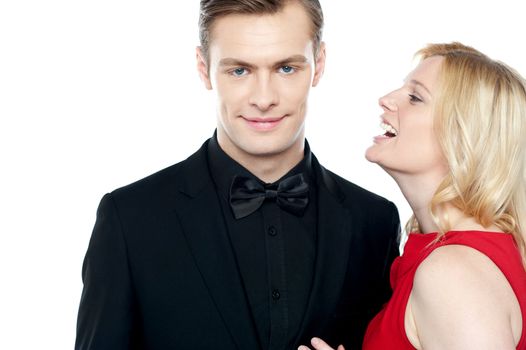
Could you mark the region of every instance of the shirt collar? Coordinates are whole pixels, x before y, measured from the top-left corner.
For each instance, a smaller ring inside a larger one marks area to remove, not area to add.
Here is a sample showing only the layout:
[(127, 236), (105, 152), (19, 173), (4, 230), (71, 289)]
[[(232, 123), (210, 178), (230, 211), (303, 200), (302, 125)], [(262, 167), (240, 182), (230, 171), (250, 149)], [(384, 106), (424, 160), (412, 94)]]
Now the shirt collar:
[[(269, 185), (260, 179), (233, 159), (222, 150), (217, 140), (217, 133), (215, 133), (208, 143), (207, 155), (211, 176), (221, 196), (225, 198), (229, 198), (230, 187), (234, 176), (239, 175), (250, 177), (260, 182), (265, 185)], [(314, 185), (314, 173), (312, 167), (312, 154), (308, 142), (305, 140), (304, 157), (300, 162), (278, 180), (273, 183), (278, 183), (284, 178), (298, 174), (303, 173), (305, 181), (310, 185)]]

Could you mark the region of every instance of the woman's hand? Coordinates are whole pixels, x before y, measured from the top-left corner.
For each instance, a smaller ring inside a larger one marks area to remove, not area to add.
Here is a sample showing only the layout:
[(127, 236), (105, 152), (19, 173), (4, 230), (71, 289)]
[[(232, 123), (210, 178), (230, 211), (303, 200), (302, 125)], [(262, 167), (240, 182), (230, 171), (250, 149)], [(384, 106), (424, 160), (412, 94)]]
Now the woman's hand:
[[(326, 343), (321, 339), (316, 337), (311, 339), (311, 344), (314, 349), (315, 350), (334, 350), (333, 348), (332, 348)], [(302, 345), (298, 347), (298, 350), (310, 350), (310, 348), (306, 346)], [(344, 345), (339, 345), (337, 349), (336, 350), (345, 350), (343, 346)]]

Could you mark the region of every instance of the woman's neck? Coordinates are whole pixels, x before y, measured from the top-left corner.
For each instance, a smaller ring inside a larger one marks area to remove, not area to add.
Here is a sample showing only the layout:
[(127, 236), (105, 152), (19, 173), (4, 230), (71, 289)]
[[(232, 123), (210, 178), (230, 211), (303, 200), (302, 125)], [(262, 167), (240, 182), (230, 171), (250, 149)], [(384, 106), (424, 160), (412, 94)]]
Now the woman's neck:
[[(461, 210), (454, 206), (448, 203), (442, 204), (436, 209), (434, 215), (431, 212), (431, 202), (435, 194), (438, 187), (443, 180), (443, 176), (434, 176), (431, 174), (421, 175), (391, 174), (399, 186), (404, 196), (412, 209), (419, 226), (422, 233), (436, 232), (442, 229), (462, 231), (468, 230), (491, 231), (499, 232), (503, 231), (493, 224), (487, 227), (482, 226), (474, 217), (467, 215)], [(437, 219), (441, 223), (441, 227), (438, 226)]]
[(397, 183), (401, 191), (408, 202), (419, 225), (421, 232), (435, 232), (439, 229), (430, 211), (430, 203), (443, 177), (433, 177), (428, 174), (422, 175), (404, 174), (388, 172)]

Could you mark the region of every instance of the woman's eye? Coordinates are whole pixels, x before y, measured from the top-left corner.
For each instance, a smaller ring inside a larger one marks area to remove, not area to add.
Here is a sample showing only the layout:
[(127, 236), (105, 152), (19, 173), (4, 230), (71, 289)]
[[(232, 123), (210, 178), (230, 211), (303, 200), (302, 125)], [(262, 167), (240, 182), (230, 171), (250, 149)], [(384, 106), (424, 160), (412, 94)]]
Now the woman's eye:
[(289, 66), (283, 66), (279, 68), (279, 71), (282, 73), (286, 74), (290, 74), (294, 72), (296, 70), (293, 67)]
[(409, 94), (410, 100), (410, 102), (422, 102), (422, 100), (415, 95), (411, 94)]

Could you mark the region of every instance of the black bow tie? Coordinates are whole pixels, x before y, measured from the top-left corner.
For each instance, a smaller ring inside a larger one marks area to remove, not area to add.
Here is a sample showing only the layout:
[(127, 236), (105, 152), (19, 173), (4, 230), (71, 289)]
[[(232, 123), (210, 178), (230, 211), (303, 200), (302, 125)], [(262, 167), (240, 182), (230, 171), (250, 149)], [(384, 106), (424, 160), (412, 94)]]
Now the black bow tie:
[(258, 209), (267, 198), (275, 201), (279, 207), (297, 216), (302, 215), (308, 203), (308, 185), (305, 181), (302, 174), (298, 174), (280, 181), (277, 187), (275, 185), (271, 186), (264, 185), (255, 179), (243, 176), (235, 176), (232, 182), (230, 190), (230, 204), (236, 219), (242, 218), (249, 215)]

